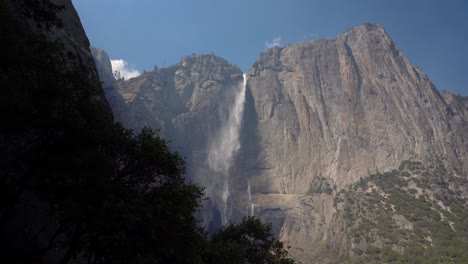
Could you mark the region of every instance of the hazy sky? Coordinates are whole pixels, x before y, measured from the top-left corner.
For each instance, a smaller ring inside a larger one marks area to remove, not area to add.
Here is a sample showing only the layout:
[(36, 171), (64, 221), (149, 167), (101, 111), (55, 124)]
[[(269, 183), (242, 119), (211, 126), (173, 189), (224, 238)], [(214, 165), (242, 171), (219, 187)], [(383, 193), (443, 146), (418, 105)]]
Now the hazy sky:
[(176, 64), (183, 56), (212, 52), (239, 66), (245, 73), (268, 45), (278, 44), (283, 45), (322, 38), (333, 38), (350, 28), (366, 22), (374, 22), (382, 25), (414, 66), (420, 67), (441, 90), (448, 90), (468, 96), (468, 1), (464, 0), (325, 0), (321, 1), (303, 0), (161, 0), (73, 0), (92, 45), (106, 50), (112, 59), (124, 60), (118, 62), (120, 66), (141, 71), (153, 69), (154, 64), (160, 67)]

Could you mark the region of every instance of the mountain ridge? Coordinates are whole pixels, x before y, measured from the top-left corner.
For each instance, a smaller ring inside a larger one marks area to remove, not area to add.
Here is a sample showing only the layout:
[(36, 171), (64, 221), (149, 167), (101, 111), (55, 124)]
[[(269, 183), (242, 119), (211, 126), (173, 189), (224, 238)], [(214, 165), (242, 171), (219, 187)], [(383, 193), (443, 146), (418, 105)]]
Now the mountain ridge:
[[(430, 164), (442, 164), (453, 177), (467, 178), (468, 164), (468, 144), (466, 140), (468, 133), (466, 100), (446, 92), (439, 92), (422, 71), (412, 66), (381, 25), (368, 23), (351, 29), (333, 39), (311, 41), (280, 47), (274, 47), (263, 52), (247, 73), (248, 79), (243, 123), (240, 134), (241, 148), (229, 171), (230, 196), (226, 204), (232, 221), (238, 221), (253, 205), (255, 215), (272, 224), (273, 230), (278, 237), (289, 244), (292, 256), (301, 261), (331, 254), (328, 262), (339, 255), (355, 257), (354, 250), (366, 251), (368, 246), (379, 247), (380, 243), (355, 247), (346, 235), (354, 229), (346, 223), (344, 208), (333, 201), (340, 192), (348, 190), (362, 179), (367, 179), (369, 175), (396, 170), (403, 161), (410, 160)], [(187, 97), (189, 102), (195, 101), (205, 106), (199, 110), (190, 108), (182, 115), (176, 113), (159, 126), (163, 134), (175, 140), (176, 148), (188, 158), (190, 179), (208, 187), (209, 205), (201, 211), (203, 222), (212, 229), (218, 227), (221, 208), (217, 175), (210, 173), (206, 160), (209, 142), (219, 127), (223, 111), (228, 111), (218, 102), (228, 102), (220, 91), (230, 91), (221, 87), (234, 87), (240, 79), (240, 70), (234, 70), (236, 78), (224, 71), (219, 77), (209, 73), (204, 82), (196, 84), (205, 92), (202, 97)], [(143, 116), (143, 122), (164, 116), (159, 108), (170, 100), (158, 103), (149, 87), (165, 80), (173, 84), (168, 86), (172, 92), (183, 91), (184, 82), (179, 82), (175, 73), (179, 71), (188, 83), (196, 83), (197, 78), (206, 70), (205, 55), (200, 55), (201, 60), (189, 71), (197, 74), (183, 75), (183, 63), (176, 64), (170, 74), (161, 74), (158, 80), (149, 81), (148, 74), (118, 84), (116, 91), (124, 100), (124, 104), (112, 103), (116, 118), (128, 126), (139, 129), (142, 125), (131, 125)], [(130, 95), (132, 88), (145, 90), (136, 101)], [(152, 121), (145, 124), (159, 125)], [(144, 105), (137, 102), (146, 99)], [(228, 61), (217, 61), (223, 65)], [(219, 80), (230, 80), (226, 84)]]

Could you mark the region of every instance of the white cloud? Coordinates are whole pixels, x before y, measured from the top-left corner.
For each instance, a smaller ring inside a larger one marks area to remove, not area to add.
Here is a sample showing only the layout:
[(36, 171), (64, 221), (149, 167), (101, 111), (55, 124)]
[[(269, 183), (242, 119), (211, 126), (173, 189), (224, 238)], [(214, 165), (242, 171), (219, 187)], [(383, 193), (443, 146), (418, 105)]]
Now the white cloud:
[(117, 80), (118, 76), (117, 77), (115, 73), (120, 71), (120, 77), (126, 78), (124, 79), (126, 80), (139, 76), (141, 73), (137, 70), (128, 65), (128, 62), (122, 59), (118, 59), (116, 60), (111, 60), (112, 69), (114, 73), (114, 76)]
[(265, 42), (265, 48), (267, 49), (277, 46), (279, 46), (277, 47), (281, 46), (281, 37), (277, 37), (270, 41)]

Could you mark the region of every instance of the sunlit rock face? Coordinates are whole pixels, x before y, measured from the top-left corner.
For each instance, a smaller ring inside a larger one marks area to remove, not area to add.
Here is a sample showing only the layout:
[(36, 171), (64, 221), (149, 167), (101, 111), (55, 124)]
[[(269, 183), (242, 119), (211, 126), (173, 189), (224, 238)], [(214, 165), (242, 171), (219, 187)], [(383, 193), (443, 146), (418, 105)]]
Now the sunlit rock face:
[(292, 45), (285, 48), (274, 48), (264, 53), (249, 72), (249, 85), (258, 122), (257, 128), (259, 151), (255, 165), (264, 168), (253, 174), (257, 180), (251, 184), (274, 193), (305, 193), (312, 179), (319, 175), (332, 179), (338, 189), (343, 187), (370, 173), (397, 167), (400, 161), (416, 157), (425, 160), (442, 158), (457, 166), (466, 166), (464, 149), (453, 145), (455, 137), (450, 125), (451, 118), (448, 106), (429, 80), (421, 71), (412, 67), (380, 25), (368, 24), (351, 29), (334, 40), (321, 40)]
[(112, 67), (109, 56), (104, 50), (99, 48), (91, 47), (91, 51), (94, 59), (95, 60), (100, 80), (101, 80), (104, 91), (107, 92), (108, 90), (112, 90), (116, 83), (116, 79), (114, 78), (113, 73)]
[[(274, 233), (290, 246), (290, 253), (299, 260), (312, 261), (325, 248), (341, 253), (351, 251), (352, 245), (346, 236), (350, 228), (343, 219), (343, 206), (336, 202), (338, 192), (348, 190), (351, 185), (374, 173), (394, 170), (404, 160), (417, 160), (427, 164), (443, 163), (448, 169), (463, 178), (468, 170), (468, 150), (467, 99), (437, 91), (426, 75), (411, 65), (380, 25), (365, 24), (351, 29), (334, 39), (313, 41), (269, 49), (262, 54), (247, 73), (245, 86), (240, 69), (213, 55), (203, 55), (184, 58), (177, 65), (149, 72), (135, 78), (115, 84), (109, 100), (117, 120), (136, 130), (149, 126), (160, 129), (163, 136), (172, 141), (171, 146), (186, 158), (188, 167), (188, 180), (204, 185), (209, 199), (199, 214), (210, 231), (229, 221), (237, 221), (243, 216), (253, 214), (272, 224)], [(225, 172), (215, 171), (209, 162), (214, 143), (220, 145), (220, 136), (234, 110), (241, 86), (245, 87), (245, 100), (239, 134), (239, 148), (234, 151)], [(401, 217), (394, 217), (402, 223)]]
[[(321, 241), (334, 241), (336, 246), (341, 243), (344, 230), (338, 231), (337, 210), (332, 201), (334, 194), (369, 174), (396, 169), (402, 160), (419, 160), (431, 164), (440, 159), (448, 166), (465, 175), (468, 168), (466, 111), (462, 104), (448, 94), (442, 97), (425, 74), (410, 64), (381, 26), (373, 24), (366, 24), (352, 29), (331, 40), (319, 40), (292, 45), (284, 48), (273, 48), (262, 54), (249, 71), (248, 95), (251, 105), (247, 107), (248, 124), (254, 127), (247, 128), (254, 136), (246, 136), (244, 144), (249, 150), (247, 167), (256, 204), (256, 214), (267, 220), (272, 219), (278, 224), (281, 239), (290, 243), (292, 253), (300, 258)], [(321, 176), (331, 188), (332, 195), (312, 196), (303, 195), (315, 185), (314, 180)]]

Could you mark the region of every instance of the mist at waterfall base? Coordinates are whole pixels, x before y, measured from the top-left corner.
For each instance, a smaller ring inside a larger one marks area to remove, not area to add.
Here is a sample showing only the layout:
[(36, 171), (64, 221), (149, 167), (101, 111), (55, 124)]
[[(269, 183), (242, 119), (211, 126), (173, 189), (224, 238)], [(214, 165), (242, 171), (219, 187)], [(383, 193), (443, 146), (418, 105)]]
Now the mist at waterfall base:
[[(241, 148), (240, 137), (245, 101), (247, 77), (244, 73), (243, 80), (237, 85), (224, 88), (218, 104), (218, 111), (214, 111), (213, 115), (217, 115), (219, 121), (219, 125), (213, 133), (211, 137), (206, 160), (207, 170), (203, 176), (201, 184), (206, 188), (205, 193), (208, 199), (205, 203), (203, 210), (207, 211), (202, 218), (205, 225), (210, 226), (216, 225), (218, 227), (223, 226), (231, 222), (233, 199), (239, 195), (233, 195), (233, 189), (232, 182), (235, 177), (238, 182), (240, 176), (242, 181), (246, 181), (245, 190), (240, 190), (236, 188), (235, 192), (243, 192), (251, 204), (250, 185), (247, 178), (244, 179), (244, 175), (241, 170), (235, 166)], [(249, 204), (249, 209), (245, 211), (245, 215), (250, 215), (252, 211)]]

